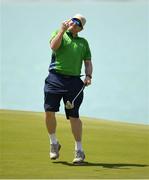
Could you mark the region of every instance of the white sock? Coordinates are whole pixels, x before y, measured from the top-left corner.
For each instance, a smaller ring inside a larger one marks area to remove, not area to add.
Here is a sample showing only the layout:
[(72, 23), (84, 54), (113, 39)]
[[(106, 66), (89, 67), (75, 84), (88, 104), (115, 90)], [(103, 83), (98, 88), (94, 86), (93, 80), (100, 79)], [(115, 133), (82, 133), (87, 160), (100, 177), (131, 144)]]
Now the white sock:
[(57, 144), (57, 141), (56, 136), (53, 132), (53, 134), (49, 134), (50, 142), (50, 144)]
[(78, 150), (83, 151), (82, 145), (81, 141), (76, 141), (75, 144), (75, 151), (80, 151)]

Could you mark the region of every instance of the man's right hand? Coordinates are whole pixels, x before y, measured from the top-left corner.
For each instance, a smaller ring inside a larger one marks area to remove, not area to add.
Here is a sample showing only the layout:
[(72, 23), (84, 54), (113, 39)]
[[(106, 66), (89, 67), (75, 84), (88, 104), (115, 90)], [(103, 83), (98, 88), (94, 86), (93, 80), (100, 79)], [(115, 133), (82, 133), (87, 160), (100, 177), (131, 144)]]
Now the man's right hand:
[(65, 32), (69, 27), (70, 26), (69, 23), (71, 20), (71, 19), (64, 21), (61, 26), (60, 30), (61, 32)]

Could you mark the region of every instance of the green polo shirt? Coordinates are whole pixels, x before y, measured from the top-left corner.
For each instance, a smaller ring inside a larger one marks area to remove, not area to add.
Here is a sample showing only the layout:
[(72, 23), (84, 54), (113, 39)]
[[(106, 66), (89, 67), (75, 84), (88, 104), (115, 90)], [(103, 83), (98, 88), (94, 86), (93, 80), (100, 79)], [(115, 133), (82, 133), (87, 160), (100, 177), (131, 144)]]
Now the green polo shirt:
[[(52, 58), (51, 63), (49, 69), (50, 70), (54, 69), (57, 72), (61, 74), (77, 76), (81, 74), (82, 62), (86, 60), (91, 60), (91, 52), (88, 43), (86, 39), (78, 36), (77, 37), (73, 37), (71, 33), (72, 32), (66, 31), (63, 36), (61, 45), (60, 46), (57, 50), (52, 52)], [(51, 36), (50, 41), (57, 35), (58, 31), (54, 31)]]

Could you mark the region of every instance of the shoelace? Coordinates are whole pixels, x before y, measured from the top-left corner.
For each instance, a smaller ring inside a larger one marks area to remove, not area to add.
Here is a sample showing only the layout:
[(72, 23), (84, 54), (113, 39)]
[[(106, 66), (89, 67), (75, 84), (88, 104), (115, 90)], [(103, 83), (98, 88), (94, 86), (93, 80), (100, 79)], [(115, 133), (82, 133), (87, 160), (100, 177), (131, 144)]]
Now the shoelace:
[(76, 158), (80, 158), (80, 157), (84, 156), (83, 152), (79, 151), (77, 151), (76, 154)]

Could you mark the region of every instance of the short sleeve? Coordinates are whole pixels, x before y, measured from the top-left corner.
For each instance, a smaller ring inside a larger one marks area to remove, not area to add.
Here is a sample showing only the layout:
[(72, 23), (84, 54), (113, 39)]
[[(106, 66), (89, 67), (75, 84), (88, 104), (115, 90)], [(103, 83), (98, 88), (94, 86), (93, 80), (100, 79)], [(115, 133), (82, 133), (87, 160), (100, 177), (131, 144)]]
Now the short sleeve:
[(85, 51), (84, 60), (91, 60), (91, 51), (87, 40), (85, 40), (85, 48), (86, 50)]
[(51, 41), (58, 33), (58, 31), (53, 31), (55, 32), (51, 32), (53, 33), (51, 34), (49, 42), (51, 42)]

